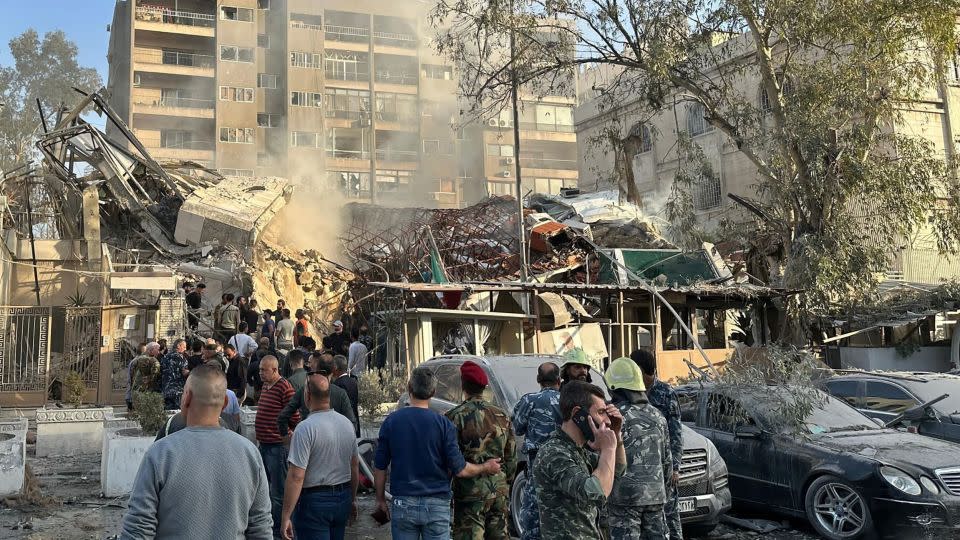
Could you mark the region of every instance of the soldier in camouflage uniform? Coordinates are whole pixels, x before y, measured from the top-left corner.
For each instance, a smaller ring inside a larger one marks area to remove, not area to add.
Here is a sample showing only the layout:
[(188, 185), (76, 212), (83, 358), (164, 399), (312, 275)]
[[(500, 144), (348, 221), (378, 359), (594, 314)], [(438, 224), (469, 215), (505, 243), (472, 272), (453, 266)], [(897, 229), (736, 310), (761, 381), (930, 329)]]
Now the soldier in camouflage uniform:
[(491, 459), (501, 459), (501, 472), (495, 475), (466, 478), (455, 478), (453, 482), (454, 516), (452, 536), (454, 540), (509, 540), (508, 526), (510, 485), (516, 472), (516, 455), (515, 440), (509, 419), (503, 411), (485, 401), (481, 395), (488, 384), (487, 374), (478, 364), (467, 360), (461, 367), (461, 382), (466, 401), (445, 414), (458, 430), (458, 447), (468, 463), (481, 464)]
[(590, 373), (591, 365), (585, 351), (581, 348), (575, 348), (566, 352), (560, 365), (562, 385), (572, 380), (580, 380), (588, 383), (592, 383), (592, 379)]
[(665, 517), (669, 530), (669, 540), (683, 540), (680, 515), (678, 509), (678, 500), (677, 486), (679, 479), (679, 472), (683, 454), (683, 446), (681, 420), (679, 402), (675, 392), (668, 384), (656, 378), (656, 360), (648, 350), (639, 349), (631, 353), (631, 358), (641, 369), (649, 403), (660, 411), (665, 418), (667, 423), (672, 461), (672, 472), (666, 480), (666, 502), (664, 508)]
[(134, 392), (161, 392), (160, 363), (158, 358), (160, 354), (160, 345), (155, 342), (151, 342), (146, 345), (145, 353), (133, 359), (131, 366), (131, 386)]
[[(620, 431), (623, 419), (616, 407), (605, 404), (603, 390), (582, 381), (570, 381), (561, 388), (560, 405), (563, 422), (560, 427), (539, 449), (534, 467), (540, 516), (541, 534), (544, 540), (597, 540), (602, 537), (597, 522), (599, 509), (606, 504), (617, 476), (622, 475), (627, 463)], [(581, 429), (574, 421), (581, 411), (586, 412), (587, 428)]]
[(558, 429), (562, 421), (559, 406), (560, 369), (554, 362), (545, 362), (538, 367), (537, 381), (541, 387), (541, 391), (524, 395), (518, 402), (514, 409), (512, 421), (515, 434), (525, 437), (522, 452), (527, 455), (527, 471), (519, 519), (522, 531), (521, 540), (540, 540), (540, 518), (533, 472), (533, 466), (539, 448), (544, 441)]
[(665, 480), (672, 472), (672, 460), (666, 421), (661, 413), (647, 402), (641, 369), (629, 358), (619, 358), (611, 363), (606, 373), (605, 378), (616, 406), (624, 417), (623, 436), (627, 462), (626, 472), (615, 481), (613, 491), (608, 501), (607, 512), (609, 516), (611, 540), (664, 540), (669, 536), (663, 513), (663, 506), (666, 500)]

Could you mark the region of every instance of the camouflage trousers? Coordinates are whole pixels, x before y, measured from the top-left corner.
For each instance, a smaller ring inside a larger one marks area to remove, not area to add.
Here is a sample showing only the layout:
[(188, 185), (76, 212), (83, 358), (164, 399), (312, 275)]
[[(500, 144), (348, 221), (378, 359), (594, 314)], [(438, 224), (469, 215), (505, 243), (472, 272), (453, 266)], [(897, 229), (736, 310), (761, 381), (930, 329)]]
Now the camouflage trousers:
[(452, 540), (511, 540), (508, 531), (509, 513), (508, 498), (501, 495), (478, 501), (466, 501), (454, 500), (454, 512), (452, 534)]
[(666, 481), (666, 503), (663, 508), (665, 520), (669, 531), (669, 540), (683, 540), (683, 535), (680, 516), (678, 508), (679, 496), (676, 489), (676, 486), (669, 481)]
[(528, 469), (527, 479), (522, 496), (522, 502), (520, 512), (519, 520), (522, 530), (521, 540), (540, 540), (541, 536), (540, 531), (540, 515), (536, 492), (536, 486), (532, 469)]
[(625, 506), (607, 505), (610, 540), (666, 540), (668, 536), (668, 530), (664, 517), (664, 505), (632, 506)]

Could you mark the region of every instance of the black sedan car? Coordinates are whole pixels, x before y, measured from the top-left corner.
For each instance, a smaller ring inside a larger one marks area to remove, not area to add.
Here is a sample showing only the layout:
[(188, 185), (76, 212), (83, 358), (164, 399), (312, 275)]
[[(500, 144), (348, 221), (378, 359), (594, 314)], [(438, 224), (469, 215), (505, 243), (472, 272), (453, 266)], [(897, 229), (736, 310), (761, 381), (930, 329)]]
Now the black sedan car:
[[(444, 413), (463, 402), (459, 368), (464, 361), (472, 360), (482, 366), (489, 376), (490, 384), (485, 393), (486, 399), (511, 414), (520, 397), (528, 393), (539, 391), (536, 376), (538, 366), (545, 361), (561, 362), (562, 357), (551, 355), (526, 354), (482, 357), (459, 355), (437, 357), (421, 364), (435, 373), (437, 380), (437, 391), (430, 404), (432, 409)], [(684, 448), (678, 487), (681, 519), (685, 530), (692, 535), (706, 534), (717, 526), (720, 518), (731, 506), (731, 498), (727, 483), (727, 470), (713, 443), (685, 426), (683, 432)], [(518, 519), (523, 490), (527, 481), (526, 455), (519, 451), (522, 446), (522, 438), (518, 436), (518, 474), (512, 486), (510, 505), (513, 529), (518, 534), (522, 532)], [(601, 376), (594, 372), (592, 381), (606, 391), (606, 386)], [(400, 399), (399, 407), (406, 405), (407, 398), (405, 393)]]
[(923, 435), (960, 443), (960, 376), (948, 374), (925, 372), (870, 372), (848, 371), (827, 379), (824, 383), (825, 390), (836, 397), (845, 401), (867, 416), (888, 422), (916, 407), (930, 403), (915, 419), (910, 419), (907, 426)]
[(840, 400), (821, 394), (822, 402), (804, 420), (800, 432), (774, 428), (773, 412), (791, 403), (791, 390), (783, 387), (735, 391), (707, 384), (679, 388), (684, 421), (713, 442), (728, 466), (730, 488), (736, 505), (755, 506), (798, 517), (806, 517), (821, 536), (832, 540), (870, 538), (877, 534), (897, 538), (955, 538), (960, 536), (960, 445), (883, 427)]

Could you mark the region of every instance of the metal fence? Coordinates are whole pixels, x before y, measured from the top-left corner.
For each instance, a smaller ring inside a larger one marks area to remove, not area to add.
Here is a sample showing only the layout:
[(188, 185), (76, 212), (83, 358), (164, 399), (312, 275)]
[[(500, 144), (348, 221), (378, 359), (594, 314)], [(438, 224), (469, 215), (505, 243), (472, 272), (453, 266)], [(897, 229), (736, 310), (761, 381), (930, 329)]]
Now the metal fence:
[(0, 307), (0, 392), (46, 392), (50, 346), (49, 338), (50, 334), (51, 309), (42, 307)]

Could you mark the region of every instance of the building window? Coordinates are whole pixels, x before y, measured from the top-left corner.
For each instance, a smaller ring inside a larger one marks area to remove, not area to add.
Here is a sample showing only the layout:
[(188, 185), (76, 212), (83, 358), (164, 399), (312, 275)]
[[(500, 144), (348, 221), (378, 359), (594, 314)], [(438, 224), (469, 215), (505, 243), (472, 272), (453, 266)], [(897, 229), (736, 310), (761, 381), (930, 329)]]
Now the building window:
[(230, 143), (253, 144), (255, 140), (254, 128), (237, 128), (221, 127), (219, 133), (219, 142)]
[(451, 66), (429, 64), (423, 64), (421, 67), (421, 73), (423, 78), (446, 80), (452, 80), (453, 75)]
[(221, 46), (220, 51), (220, 59), (224, 61), (229, 61), (249, 63), (253, 63), (254, 59), (254, 49), (248, 47), (226, 46)]
[(227, 176), (253, 177), (253, 170), (245, 169), (219, 168), (218, 171), (222, 176)]
[(229, 6), (221, 6), (220, 11), (220, 16), (221, 20), (225, 20), (247, 22), (253, 22), (253, 9), (241, 8)]
[[(574, 132), (572, 106), (564, 105), (536, 104), (533, 109), (534, 117), (534, 123), (530, 124), (529, 113), (524, 114), (529, 118), (521, 119), (521, 128), (526, 129), (532, 129), (540, 131), (549, 131), (570, 132)], [(525, 112), (530, 109), (525, 109)]]
[(347, 51), (327, 51), (325, 54), (325, 77), (332, 79), (350, 81), (369, 81), (368, 55), (364, 53), (359, 53)]
[(377, 92), (376, 94), (375, 107), (377, 119), (386, 122), (402, 122), (416, 120), (418, 113), (418, 101), (416, 96), (404, 94)]
[(424, 155), (436, 155), (440, 154), (440, 140), (422, 140), (423, 150)]
[(290, 53), (292, 67), (319, 69), (321, 65), (320, 54), (294, 51)]
[(651, 132), (648, 125), (644, 123), (636, 123), (631, 129), (629, 135), (631, 137), (640, 137), (640, 145), (638, 154), (652, 151), (653, 147), (653, 141)]
[(514, 157), (514, 147), (511, 145), (487, 144), (487, 156), (504, 157)]
[(322, 24), (322, 17), (319, 15), (313, 15), (297, 13), (290, 13), (290, 27), (293, 28), (309, 30), (315, 31), (319, 31), (323, 29)]
[(759, 91), (759, 104), (761, 112), (765, 114), (771, 111), (771, 105), (770, 101), (769, 96), (765, 87), (761, 85)]
[(334, 88), (326, 88), (324, 96), (325, 100), (325, 116), (329, 118), (339, 118), (359, 120), (363, 120), (364, 114), (370, 111), (370, 96), (369, 91)]
[(369, 196), (370, 184), (370, 177), (369, 173), (365, 173), (344, 171), (330, 171), (328, 174), (328, 182), (330, 186), (336, 188), (349, 197), (354, 198), (365, 198)]
[(254, 100), (254, 88), (248, 88), (225, 86), (220, 86), (220, 100), (252, 103)]
[(257, 116), (257, 121), (258, 127), (271, 128), (281, 127), (281, 120), (282, 116), (278, 114), (258, 113)]
[(270, 10), (271, 0), (257, 0), (257, 9), (264, 10)]
[(193, 142), (193, 137), (194, 133), (190, 131), (178, 130), (161, 130), (160, 147), (165, 148), (190, 149), (194, 147)]
[(319, 93), (298, 91), (293, 91), (291, 94), (291, 105), (301, 107), (322, 107), (323, 99), (323, 95)]
[(291, 147), (318, 147), (319, 134), (314, 132), (291, 131)]
[(721, 200), (721, 186), (720, 179), (712, 174), (704, 174), (700, 179), (691, 184), (691, 196), (693, 204), (695, 210), (702, 211), (720, 207)]
[(708, 123), (705, 117), (706, 113), (704, 106), (700, 103), (690, 103), (687, 109), (687, 128), (689, 136), (696, 136), (713, 131), (714, 127)]
[(258, 88), (277, 89), (277, 75), (262, 73), (258, 74), (257, 84)]
[(265, 34), (257, 34), (257, 46), (261, 48), (270, 48), (270, 42), (269, 35)]

